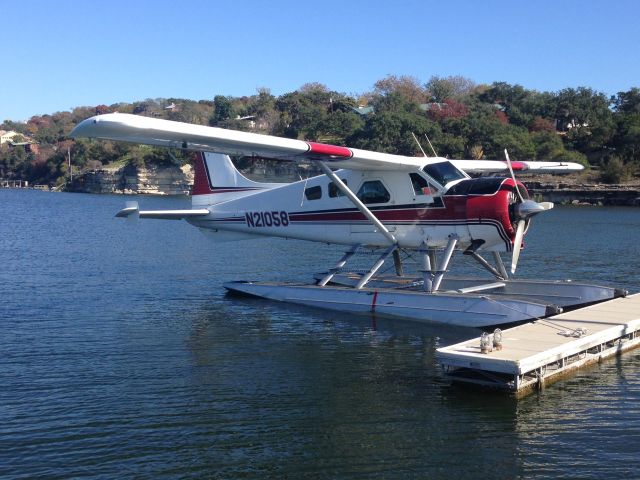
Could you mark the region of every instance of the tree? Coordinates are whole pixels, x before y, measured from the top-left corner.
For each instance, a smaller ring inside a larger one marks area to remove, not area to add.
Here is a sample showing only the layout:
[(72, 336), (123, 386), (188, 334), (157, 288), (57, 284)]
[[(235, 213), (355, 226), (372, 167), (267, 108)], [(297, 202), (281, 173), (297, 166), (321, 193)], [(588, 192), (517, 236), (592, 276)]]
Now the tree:
[(232, 118), (234, 114), (232, 103), (230, 98), (225, 96), (219, 95), (214, 96), (214, 111), (209, 123), (213, 126), (219, 125), (224, 122)]
[(495, 105), (499, 105), (503, 110), (511, 124), (522, 127), (529, 127), (536, 117), (550, 119), (554, 118), (556, 107), (553, 95), (546, 92), (541, 93), (533, 90), (527, 90), (519, 85), (511, 85), (505, 82), (495, 82), (487, 89), (478, 95), (478, 99), (482, 102)]
[(545, 130), (541, 130), (532, 133), (530, 135), (534, 145), (535, 151), (535, 158), (541, 160), (550, 160), (564, 152), (564, 146), (561, 139), (556, 133)]
[(108, 106), (102, 104), (95, 107), (95, 113), (96, 115), (100, 115), (104, 114), (109, 113), (110, 110)]
[(556, 117), (562, 131), (566, 132), (565, 139), (569, 146), (586, 154), (602, 152), (603, 148), (613, 136), (615, 126), (613, 118), (613, 114), (609, 108), (609, 99), (603, 94), (586, 87), (580, 87), (577, 89), (569, 88), (561, 90), (558, 94), (556, 100)]
[[(411, 133), (423, 139), (425, 134), (431, 138), (436, 138), (440, 134), (440, 130), (436, 123), (430, 121), (399, 94), (395, 93), (385, 98), (387, 101), (394, 98), (394, 102), (387, 102), (385, 109), (380, 110), (376, 109), (376, 114), (367, 118), (364, 127), (347, 140), (349, 145), (365, 149), (411, 156), (420, 155), (420, 150)], [(403, 106), (403, 108), (388, 108), (392, 105)]]
[(635, 87), (626, 92), (618, 92), (617, 96), (611, 98), (611, 103), (613, 104), (614, 108), (617, 113), (632, 114), (640, 114), (640, 88)]
[(611, 144), (621, 159), (627, 162), (640, 162), (640, 113), (634, 114), (617, 115), (616, 122), (616, 132), (612, 139)]
[(430, 101), (439, 103), (449, 99), (452, 99), (467, 95), (476, 87), (476, 83), (467, 78), (460, 76), (451, 76), (443, 78), (438, 76), (432, 76), (425, 86), (429, 96)]
[(504, 149), (507, 149), (511, 158), (521, 160), (534, 159), (536, 154), (535, 146), (527, 130), (523, 128), (511, 125), (506, 125), (498, 129), (493, 136), (488, 137), (485, 143), (486, 147), (484, 149), (487, 153), (491, 152), (491, 158), (502, 158)]
[(467, 106), (453, 99), (446, 99), (441, 103), (432, 105), (428, 112), (430, 118), (438, 122), (451, 118), (464, 118), (469, 114), (469, 110)]
[(330, 106), (329, 97), (329, 93), (319, 90), (307, 90), (306, 93), (297, 91), (285, 94), (278, 98), (275, 104), (276, 108), (280, 113), (280, 130), (279, 134), (292, 138), (296, 138), (315, 139), (320, 131), (319, 125), (324, 121)]
[(388, 96), (392, 94), (399, 94), (405, 101), (418, 104), (426, 102), (427, 98), (427, 90), (422, 86), (417, 78), (410, 76), (400, 76), (390, 75), (378, 81), (374, 84), (374, 96)]

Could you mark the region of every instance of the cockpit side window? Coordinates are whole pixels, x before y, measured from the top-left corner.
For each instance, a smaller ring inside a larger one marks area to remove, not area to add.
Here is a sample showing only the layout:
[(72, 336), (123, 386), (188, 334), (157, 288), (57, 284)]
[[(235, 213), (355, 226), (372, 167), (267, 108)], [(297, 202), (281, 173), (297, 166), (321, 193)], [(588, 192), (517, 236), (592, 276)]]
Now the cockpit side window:
[(430, 185), (428, 181), (418, 173), (410, 173), (409, 175), (411, 180), (415, 195), (433, 195), (437, 194), (437, 189)]
[(465, 175), (450, 162), (445, 161), (426, 165), (422, 170), (430, 176), (430, 177), (443, 186), (452, 181), (467, 178)]

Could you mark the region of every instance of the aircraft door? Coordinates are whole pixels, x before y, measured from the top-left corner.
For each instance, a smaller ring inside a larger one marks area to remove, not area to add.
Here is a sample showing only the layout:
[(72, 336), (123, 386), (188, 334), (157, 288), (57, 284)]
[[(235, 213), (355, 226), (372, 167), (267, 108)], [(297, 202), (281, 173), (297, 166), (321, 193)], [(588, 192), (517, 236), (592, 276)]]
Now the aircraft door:
[[(363, 181), (356, 195), (375, 215), (377, 210), (385, 204), (389, 203), (391, 199), (389, 191), (381, 180), (375, 179)], [(380, 235), (375, 225), (366, 219), (351, 222), (351, 234), (354, 239), (360, 242), (367, 242), (368, 235)], [(390, 232), (395, 231), (395, 226), (384, 224)]]

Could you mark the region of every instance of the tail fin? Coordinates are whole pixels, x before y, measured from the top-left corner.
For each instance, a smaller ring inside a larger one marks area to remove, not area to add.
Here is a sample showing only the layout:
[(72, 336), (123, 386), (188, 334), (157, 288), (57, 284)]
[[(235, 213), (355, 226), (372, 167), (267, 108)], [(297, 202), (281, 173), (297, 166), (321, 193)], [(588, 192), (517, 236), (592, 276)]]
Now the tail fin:
[(192, 205), (211, 205), (253, 194), (259, 191), (276, 187), (283, 184), (265, 183), (255, 182), (245, 177), (235, 168), (228, 155), (205, 152), (196, 152), (194, 184), (192, 191)]

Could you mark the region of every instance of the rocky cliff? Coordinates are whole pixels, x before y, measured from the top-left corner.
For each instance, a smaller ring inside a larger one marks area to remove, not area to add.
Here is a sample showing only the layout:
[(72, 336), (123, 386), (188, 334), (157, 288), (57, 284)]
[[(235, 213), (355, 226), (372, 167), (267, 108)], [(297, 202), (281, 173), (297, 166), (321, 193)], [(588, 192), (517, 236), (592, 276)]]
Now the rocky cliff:
[(543, 175), (528, 177), (524, 175), (520, 177), (532, 197), (542, 200), (562, 204), (600, 205), (623, 206), (640, 206), (640, 183), (636, 180), (623, 184), (606, 184), (598, 183), (594, 174), (579, 174), (563, 176)]
[[(67, 186), (66, 191), (89, 193), (106, 193), (180, 195), (189, 194), (193, 183), (194, 172), (192, 166), (137, 167), (132, 164), (120, 167), (108, 166), (98, 170), (87, 171), (76, 177), (71, 185)], [(239, 168), (242, 173), (255, 181), (264, 182), (291, 182), (317, 175), (321, 173), (320, 169), (311, 165), (300, 165), (290, 162), (266, 161), (262, 160), (249, 163)]]
[(193, 180), (193, 169), (190, 165), (157, 167), (139, 167), (132, 165), (127, 165), (123, 167), (110, 167), (86, 172), (76, 177), (71, 185), (67, 186), (67, 191), (90, 193), (114, 193), (137, 194), (182, 195), (189, 194)]

